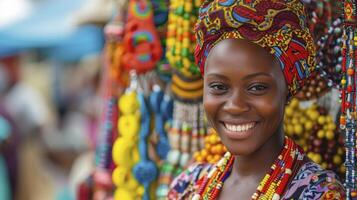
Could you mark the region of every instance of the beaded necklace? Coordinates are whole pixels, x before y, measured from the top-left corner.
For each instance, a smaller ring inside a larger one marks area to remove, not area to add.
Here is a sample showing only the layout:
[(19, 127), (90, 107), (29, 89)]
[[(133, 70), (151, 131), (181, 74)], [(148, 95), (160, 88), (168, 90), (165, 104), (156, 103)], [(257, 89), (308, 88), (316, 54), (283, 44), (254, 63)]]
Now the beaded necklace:
[[(265, 199), (271, 199), (276, 200), (280, 199), (288, 182), (290, 178), (293, 173), (292, 169), (296, 166), (299, 166), (302, 162), (304, 155), (300, 147), (295, 144), (291, 138), (285, 137), (284, 143), (284, 147), (280, 154), (274, 163), (271, 167), (270, 172), (266, 174), (260, 183), (256, 191), (252, 196), (252, 200)], [(231, 172), (234, 158), (228, 151), (221, 160), (204, 176), (199, 180), (197, 184), (198, 188), (197, 193), (194, 195), (193, 200), (207, 199), (212, 200), (217, 199), (220, 192), (223, 187), (224, 182), (229, 176)]]
[(195, 64), (193, 55), (195, 40), (193, 32), (193, 28), (197, 18), (198, 9), (202, 2), (201, 0), (170, 0), (170, 10), (168, 20), (167, 42), (167, 46), (166, 56), (171, 66), (172, 66), (182, 74), (187, 77), (197, 77), (200, 73), (198, 68)]
[[(145, 160), (145, 153), (141, 156), (137, 145), (140, 141), (138, 135), (145, 136), (145, 133), (141, 133), (141, 129), (142, 121), (147, 120), (146, 116), (144, 115), (142, 102), (139, 101), (139, 94), (137, 90), (138, 84), (137, 78), (135, 73), (132, 73), (130, 79), (130, 85), (126, 90), (124, 94), (119, 98), (118, 105), (120, 112), (120, 116), (118, 120), (118, 137), (116, 138), (113, 146), (112, 155), (115, 166), (115, 168), (112, 174), (112, 179), (115, 187), (114, 195), (114, 199), (135, 199), (149, 196), (146, 189), (150, 183), (150, 180), (146, 181), (141, 178), (145, 176), (146, 172), (147, 171), (142, 169), (148, 169), (148, 167), (141, 167), (140, 160), (144, 156)], [(140, 169), (144, 174), (132, 173), (139, 170), (136, 169)], [(149, 163), (149, 170), (156, 167), (150, 167), (153, 163)], [(145, 163), (146, 165), (148, 161), (146, 158)], [(155, 171), (151, 174), (155, 176)], [(137, 177), (140, 181), (138, 182)], [(141, 184), (145, 183), (144, 186)]]
[(342, 70), (343, 76), (341, 82), (341, 108), (340, 127), (345, 134), (346, 159), (345, 163), (346, 169), (346, 177), (345, 184), (347, 196), (347, 200), (353, 199), (357, 197), (356, 182), (356, 118), (356, 72), (355, 74), (357, 63), (357, 38), (356, 19), (357, 15), (356, 2), (351, 0), (345, 0), (343, 6), (344, 16), (343, 20), (344, 28), (343, 32), (342, 61)]

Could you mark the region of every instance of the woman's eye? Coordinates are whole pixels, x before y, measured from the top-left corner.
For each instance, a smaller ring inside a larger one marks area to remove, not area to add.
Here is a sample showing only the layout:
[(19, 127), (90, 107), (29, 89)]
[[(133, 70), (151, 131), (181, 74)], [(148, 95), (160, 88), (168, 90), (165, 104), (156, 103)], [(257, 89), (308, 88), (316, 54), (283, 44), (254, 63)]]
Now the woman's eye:
[(210, 91), (214, 93), (222, 93), (224, 92), (229, 88), (225, 85), (220, 83), (212, 83), (214, 84), (210, 84), (209, 87)]
[(249, 87), (248, 91), (253, 93), (256, 94), (263, 94), (268, 88), (268, 86), (260, 84), (255, 84), (257, 85), (251, 85), (253, 86)]

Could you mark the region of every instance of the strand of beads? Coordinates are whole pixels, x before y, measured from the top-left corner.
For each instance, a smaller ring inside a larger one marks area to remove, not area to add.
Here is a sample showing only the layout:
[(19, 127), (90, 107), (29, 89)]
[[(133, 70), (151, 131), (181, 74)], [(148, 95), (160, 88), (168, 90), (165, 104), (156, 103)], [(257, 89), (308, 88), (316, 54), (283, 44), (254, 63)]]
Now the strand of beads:
[(112, 97), (107, 100), (106, 110), (102, 127), (102, 132), (99, 139), (99, 144), (96, 150), (96, 158), (95, 160), (97, 168), (94, 177), (96, 184), (97, 189), (104, 189), (110, 187), (111, 183), (110, 177), (111, 159), (110, 153), (112, 149), (112, 141), (113, 133), (115, 130), (116, 124), (115, 126), (112, 122), (115, 117), (117, 110), (115, 107), (116, 98)]
[[(152, 0), (153, 7), (154, 11), (154, 17), (155, 25), (157, 29), (159, 36), (161, 40), (161, 44), (164, 51), (165, 53), (166, 49), (166, 43), (167, 29), (169, 8), (169, 0)], [(170, 65), (169, 65), (167, 60), (165, 54), (163, 54), (160, 60), (155, 69), (161, 80), (167, 83), (171, 81), (172, 70)]]
[(171, 66), (175, 68), (180, 73), (187, 77), (198, 76), (200, 73), (198, 67), (195, 65), (193, 53), (195, 48), (194, 46), (195, 42), (193, 31), (194, 24), (196, 23), (197, 17), (198, 9), (202, 2), (202, 0), (170, 0), (170, 9), (168, 22), (167, 43), (167, 47), (166, 56)]
[[(293, 172), (291, 168), (296, 164), (298, 165), (303, 159), (303, 154), (301, 149), (290, 139), (286, 137), (284, 143), (284, 148), (272, 166), (270, 172), (265, 175), (252, 197), (253, 200), (262, 199), (269, 199), (276, 200), (280, 198), (290, 177)], [(224, 182), (229, 175), (232, 169), (234, 158), (228, 151), (221, 160), (206, 174), (197, 182), (197, 193), (193, 197), (194, 200), (207, 199), (213, 200), (217, 198), (223, 186)]]
[(194, 155), (195, 161), (198, 162), (210, 163), (212, 164), (216, 163), (222, 158), (224, 154), (227, 150), (225, 146), (222, 143), (216, 131), (212, 128), (208, 131), (210, 132), (205, 136), (204, 141), (204, 148), (200, 151), (195, 152)]
[(346, 176), (345, 185), (347, 193), (347, 200), (357, 197), (356, 184), (356, 134), (356, 92), (355, 94), (356, 86), (356, 79), (355, 74), (357, 61), (356, 60), (356, 47), (354, 41), (355, 32), (357, 31), (356, 26), (356, 18), (357, 14), (356, 7), (356, 2), (349, 0), (345, 0), (343, 5), (344, 17), (343, 43), (342, 52), (343, 58), (342, 63), (342, 67), (343, 77), (341, 81), (341, 100), (342, 102), (341, 109), (340, 127), (345, 133), (346, 161), (345, 160), (346, 172)]
[(118, 129), (119, 135), (115, 141), (113, 147), (113, 160), (116, 165), (116, 167), (113, 172), (112, 177), (116, 189), (114, 195), (114, 199), (141, 199), (145, 191), (144, 187), (139, 184), (132, 172), (133, 167), (139, 162), (139, 152), (137, 146), (140, 127), (141, 114), (140, 109), (140, 104), (136, 90), (137, 86), (137, 79), (131, 79), (131, 85), (123, 95), (119, 98), (119, 107), (121, 115), (118, 121)]
[(180, 127), (181, 125), (179, 119), (179, 113), (177, 105), (176, 107), (176, 102), (174, 102), (173, 109), (173, 118), (168, 128), (168, 137), (171, 148), (164, 163), (161, 165), (160, 170), (159, 185), (156, 194), (157, 199), (166, 199), (167, 194), (169, 190), (169, 185), (177, 173), (176, 171), (180, 158), (180, 150), (179, 152), (180, 144)]
[[(193, 153), (192, 149), (201, 150), (200, 145), (201, 141), (192, 142), (192, 136), (194, 132), (205, 132), (205, 128), (207, 125), (200, 120), (204, 117), (200, 115), (204, 112), (201, 111), (202, 107), (200, 104), (185, 103), (178, 101), (174, 101), (173, 110), (173, 117), (172, 121), (171, 126), (168, 131), (168, 136), (171, 147), (166, 160), (162, 166), (160, 171), (159, 186), (157, 192), (157, 199), (165, 199), (168, 192), (169, 183), (170, 184), (174, 177), (181, 173), (182, 171), (187, 165), (191, 158)], [(192, 147), (192, 144), (197, 145)], [(197, 133), (200, 135), (201, 133)]]
[[(308, 20), (309, 29), (313, 34), (315, 41), (317, 41), (316, 45), (318, 54), (317, 58), (318, 68), (321, 71), (335, 68), (331, 63), (332, 59), (337, 54), (330, 55), (329, 48), (330, 43), (326, 45), (327, 42), (333, 42), (327, 40), (331, 35), (329, 31), (328, 27), (331, 27), (332, 17), (332, 3), (328, 0), (313, 0), (311, 1), (306, 1), (305, 4), (307, 12), (310, 16), (309, 15), (310, 20)], [(299, 100), (307, 100), (316, 99), (327, 93), (333, 84), (329, 82), (323, 78), (324, 73), (314, 72), (309, 80), (304, 85), (301, 90), (296, 96)]]
[[(111, 196), (112, 190), (112, 184), (111, 176), (113, 164), (111, 153), (112, 151), (113, 141), (117, 134), (116, 131), (117, 127), (118, 109), (116, 105), (122, 84), (123, 86), (126, 81), (126, 74), (122, 72), (121, 57), (123, 53), (123, 46), (122, 41), (124, 33), (124, 24), (123, 26), (124, 17), (123, 13), (124, 8), (118, 8), (118, 11), (116, 15), (105, 27), (106, 44), (104, 50), (104, 60), (105, 64), (103, 76), (101, 84), (101, 91), (105, 101), (102, 111), (101, 125), (98, 143), (96, 149), (96, 155), (95, 159), (96, 169), (93, 174), (94, 183), (90, 193), (92, 192), (91, 196), (95, 199), (102, 199), (107, 196)], [(87, 180), (93, 179), (90, 176)], [(84, 184), (91, 183), (88, 181)]]
[(197, 193), (193, 196), (193, 200), (207, 199), (211, 199), (213, 200), (217, 198), (225, 180), (228, 178), (231, 172), (234, 159), (230, 152), (227, 152), (221, 159), (206, 175), (202, 177), (202, 179), (198, 181), (198, 189)]
[(337, 173), (342, 175), (346, 172), (342, 162), (344, 158), (343, 139), (335, 124), (332, 116), (327, 113), (327, 110), (315, 103), (304, 108), (300, 105), (300, 101), (293, 99), (292, 100), (285, 110), (284, 127), (285, 133), (300, 145), (304, 150), (309, 158), (320, 165), (325, 169), (333, 170)]
[(342, 68), (341, 64), (342, 60), (342, 53), (341, 49), (342, 39), (342, 22), (341, 18), (337, 18), (337, 19), (333, 21), (331, 26), (329, 28), (327, 34), (323, 36), (318, 40), (317, 45), (319, 47), (317, 53), (317, 69), (321, 72), (321, 76), (328, 80), (327, 86), (332, 87), (339, 89), (340, 87), (340, 83), (342, 78), (342, 74), (341, 72)]
[[(104, 79), (104, 86), (108, 86), (105, 89), (105, 102), (101, 124), (99, 139), (98, 144), (96, 148), (96, 155), (95, 159), (96, 169), (93, 175), (94, 181), (93, 194), (94, 198), (103, 198), (103, 196), (110, 195), (112, 184), (111, 176), (112, 168), (112, 160), (111, 153), (113, 145), (113, 141), (117, 134), (116, 133), (117, 126), (116, 122), (118, 118), (118, 109), (116, 105), (117, 99), (118, 99), (116, 94), (111, 86), (112, 84), (115, 85), (112, 80), (107, 74)], [(104, 72), (108, 74), (108, 71)]]
[[(144, 194), (142, 198), (144, 200), (148, 200), (153, 198), (150, 191), (152, 184), (156, 179), (158, 174), (158, 170), (156, 164), (149, 158), (148, 151), (148, 138), (151, 132), (150, 128), (151, 126), (151, 114), (149, 110), (149, 107), (146, 102), (146, 99), (141, 88), (138, 92), (138, 99), (140, 104), (141, 122), (140, 130), (139, 135), (139, 141), (138, 145), (140, 157), (140, 161), (134, 166), (133, 171), (135, 178), (144, 186), (145, 190)], [(155, 94), (155, 90), (153, 93)], [(161, 103), (160, 101), (157, 103)]]

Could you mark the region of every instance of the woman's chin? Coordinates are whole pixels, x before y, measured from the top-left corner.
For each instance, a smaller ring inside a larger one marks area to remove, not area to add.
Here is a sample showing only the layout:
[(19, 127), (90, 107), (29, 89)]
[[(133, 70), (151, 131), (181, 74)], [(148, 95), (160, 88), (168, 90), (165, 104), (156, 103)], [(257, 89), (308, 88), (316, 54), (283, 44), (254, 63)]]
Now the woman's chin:
[(227, 141), (227, 142), (223, 139), (222, 141), (224, 145), (225, 145), (227, 149), (232, 155), (237, 156), (247, 156), (252, 154), (255, 150), (253, 147), (255, 145), (243, 144), (238, 144), (235, 142)]

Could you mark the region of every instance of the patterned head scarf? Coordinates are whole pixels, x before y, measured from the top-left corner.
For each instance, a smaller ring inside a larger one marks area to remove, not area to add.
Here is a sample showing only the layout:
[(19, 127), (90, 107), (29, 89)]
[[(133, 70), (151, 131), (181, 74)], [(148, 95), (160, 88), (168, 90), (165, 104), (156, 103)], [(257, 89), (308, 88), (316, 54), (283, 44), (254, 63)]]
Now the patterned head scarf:
[(307, 79), (315, 68), (315, 56), (316, 52), (312, 36), (306, 23), (307, 19), (303, 4), (298, 0), (206, 0), (200, 8), (199, 18), (195, 28), (197, 43), (195, 51), (195, 59), (200, 69), (203, 76), (205, 61), (211, 49), (220, 41), (231, 38), (246, 39), (268, 50), (271, 54), (275, 56), (279, 62), (289, 89), (289, 97), (294, 96), (298, 90), (302, 87)]

